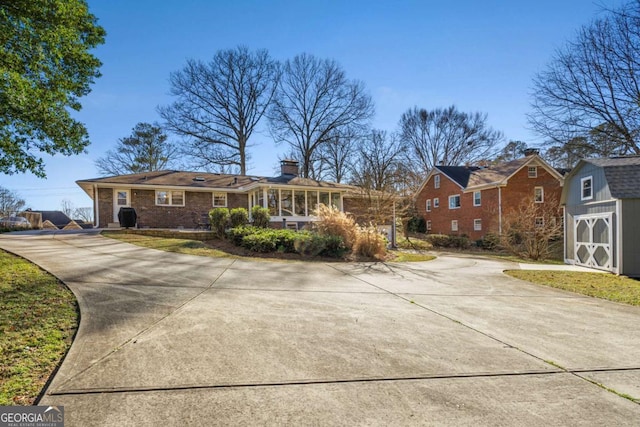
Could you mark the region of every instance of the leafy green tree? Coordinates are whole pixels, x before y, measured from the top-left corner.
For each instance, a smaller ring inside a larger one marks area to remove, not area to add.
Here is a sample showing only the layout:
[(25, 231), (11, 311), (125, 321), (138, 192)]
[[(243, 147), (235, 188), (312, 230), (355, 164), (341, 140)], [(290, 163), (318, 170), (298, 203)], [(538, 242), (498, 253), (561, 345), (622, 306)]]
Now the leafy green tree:
[(105, 155), (96, 161), (96, 166), (103, 175), (117, 175), (155, 171), (167, 168), (175, 161), (178, 155), (177, 147), (171, 142), (167, 140), (167, 136), (158, 124), (138, 123), (132, 130), (132, 134), (119, 140), (115, 150), (109, 150)]
[(70, 110), (81, 110), (79, 98), (89, 93), (94, 79), (100, 76), (99, 69), (101, 62), (89, 51), (104, 42), (105, 30), (97, 24), (97, 18), (90, 13), (85, 0), (0, 0), (0, 172), (11, 174), (30, 171), (43, 178), (45, 174), (42, 153), (70, 155), (80, 153), (89, 144), (88, 133), (84, 125), (71, 117)]

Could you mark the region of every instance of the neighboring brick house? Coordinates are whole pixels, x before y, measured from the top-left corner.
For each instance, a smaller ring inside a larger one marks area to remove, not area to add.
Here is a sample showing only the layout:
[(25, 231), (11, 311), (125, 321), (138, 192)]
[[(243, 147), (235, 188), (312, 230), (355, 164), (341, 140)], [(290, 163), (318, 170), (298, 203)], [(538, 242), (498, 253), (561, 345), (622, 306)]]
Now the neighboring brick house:
[(416, 194), (416, 206), (420, 215), (426, 220), (428, 233), (468, 235), (473, 240), (479, 239), (489, 232), (501, 233), (503, 220), (509, 211), (519, 206), (523, 200), (530, 200), (536, 203), (548, 203), (552, 201), (559, 206), (563, 182), (563, 175), (534, 152), (525, 157), (483, 168), (471, 166), (436, 166), (428, 175)]
[(137, 213), (137, 227), (162, 228), (192, 228), (202, 221), (211, 209), (217, 207), (235, 208), (240, 207), (250, 210), (253, 206), (258, 205), (269, 209), (273, 226), (280, 226), (284, 223), (297, 226), (313, 220), (312, 213), (318, 203), (336, 206), (343, 210), (349, 195), (355, 193), (355, 187), (347, 185), (302, 178), (298, 176), (298, 162), (285, 160), (281, 164), (281, 175), (277, 177), (265, 177), (167, 170), (76, 181), (94, 202), (94, 220), (97, 227), (107, 227), (118, 222), (118, 213), (121, 207), (133, 207)]

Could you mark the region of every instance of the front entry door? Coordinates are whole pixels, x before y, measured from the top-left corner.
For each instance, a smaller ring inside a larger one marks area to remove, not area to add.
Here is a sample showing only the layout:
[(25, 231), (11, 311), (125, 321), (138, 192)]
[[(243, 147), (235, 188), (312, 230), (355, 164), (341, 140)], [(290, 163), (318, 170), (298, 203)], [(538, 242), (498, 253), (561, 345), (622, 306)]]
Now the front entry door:
[(130, 202), (131, 204), (130, 197), (130, 190), (114, 189), (114, 200), (113, 205), (114, 209), (113, 214), (113, 222), (119, 222), (118, 215), (120, 208), (125, 207), (131, 207)]

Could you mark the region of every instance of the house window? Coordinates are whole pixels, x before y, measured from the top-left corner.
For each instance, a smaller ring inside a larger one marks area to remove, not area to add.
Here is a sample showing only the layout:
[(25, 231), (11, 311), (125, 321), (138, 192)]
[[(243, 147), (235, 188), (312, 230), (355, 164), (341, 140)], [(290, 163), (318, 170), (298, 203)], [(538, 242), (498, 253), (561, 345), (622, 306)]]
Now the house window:
[(433, 204), (434, 208), (438, 208), (439, 206), (439, 198), (434, 198), (433, 200)]
[(306, 202), (305, 191), (295, 191), (294, 193), (295, 211), (296, 215), (299, 216), (306, 216)]
[(431, 211), (431, 203), (432, 203), (431, 199), (427, 199), (426, 202), (426, 211), (429, 212)]
[(477, 231), (481, 231), (482, 229), (482, 220), (480, 219), (474, 219), (474, 230)]
[(458, 231), (458, 221), (456, 220), (452, 220), (451, 223), (451, 231)]
[(435, 175), (434, 178), (434, 188), (436, 189), (440, 188), (440, 175)]
[(432, 227), (431, 222), (431, 220), (427, 220), (426, 223), (426, 229), (427, 231), (431, 231)]
[(286, 190), (282, 189), (281, 192), (281, 216), (293, 216), (293, 190)]
[(449, 196), (449, 209), (455, 209), (460, 208), (460, 195), (452, 195), (454, 196)]
[(593, 181), (591, 176), (580, 179), (582, 180), (581, 181), (581, 200), (591, 200), (593, 197), (592, 181)]
[(227, 194), (225, 193), (213, 193), (213, 207), (226, 207), (227, 205)]
[(279, 189), (269, 189), (267, 195), (267, 204), (269, 211), (270, 216), (280, 216), (279, 203)]
[(537, 167), (535, 166), (531, 166), (529, 167), (528, 168), (528, 177), (531, 178), (537, 178)]
[(160, 190), (155, 192), (156, 198), (156, 205), (167, 206), (184, 206), (184, 191), (170, 191)]
[(127, 198), (128, 200), (128, 192), (126, 191), (118, 191), (117, 194), (117, 205), (120, 206), (126, 206), (128, 203)]
[(542, 217), (536, 217), (535, 220), (535, 226), (536, 228), (540, 228), (544, 227), (544, 218)]
[(535, 203), (543, 203), (544, 201), (544, 191), (543, 187), (535, 187), (534, 190), (534, 199)]
[(473, 205), (476, 206), (481, 206), (481, 192), (479, 191), (474, 191), (473, 196)]

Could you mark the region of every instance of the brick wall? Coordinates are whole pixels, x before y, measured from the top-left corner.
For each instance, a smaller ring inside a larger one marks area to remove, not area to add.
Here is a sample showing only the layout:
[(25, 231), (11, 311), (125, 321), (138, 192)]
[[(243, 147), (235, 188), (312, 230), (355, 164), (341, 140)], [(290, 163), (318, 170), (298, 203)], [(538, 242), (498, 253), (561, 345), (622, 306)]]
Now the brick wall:
[[(209, 212), (212, 208), (213, 200), (211, 192), (185, 192), (185, 206), (157, 206), (155, 202), (155, 190), (148, 190), (132, 189), (130, 194), (131, 200), (131, 206), (136, 210), (138, 227), (161, 228), (175, 228), (179, 227), (194, 228), (201, 219), (201, 215)], [(113, 222), (113, 188), (99, 188), (98, 193), (98, 206), (100, 218), (99, 227), (107, 227), (108, 223)], [(229, 208), (243, 207), (248, 209), (248, 199), (246, 194), (227, 194), (227, 202)]]
[[(473, 190), (464, 194), (459, 185), (449, 179), (444, 174), (440, 174), (440, 189), (434, 188), (432, 175), (421, 192), (416, 197), (416, 206), (418, 213), (424, 217), (426, 221), (431, 221), (431, 234), (449, 234), (466, 235), (473, 240), (479, 239), (489, 232), (498, 233), (499, 229), (499, 200), (497, 188), (486, 189), (481, 191), (481, 206), (473, 206)], [(523, 199), (533, 200), (535, 186), (544, 186), (544, 197), (545, 203), (556, 203), (560, 212), (559, 202), (562, 189), (558, 180), (543, 168), (539, 166), (537, 178), (528, 178), (528, 168), (524, 167), (509, 180), (507, 186), (501, 188), (502, 207), (503, 217), (510, 211), (518, 207)], [(449, 209), (449, 195), (460, 194), (460, 209)], [(481, 219), (481, 231), (474, 230), (474, 219)], [(451, 220), (458, 220), (458, 232), (452, 231)], [(426, 211), (426, 199), (431, 199), (431, 212)], [(433, 202), (433, 198), (439, 198), (440, 206), (435, 208)]]

